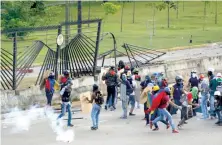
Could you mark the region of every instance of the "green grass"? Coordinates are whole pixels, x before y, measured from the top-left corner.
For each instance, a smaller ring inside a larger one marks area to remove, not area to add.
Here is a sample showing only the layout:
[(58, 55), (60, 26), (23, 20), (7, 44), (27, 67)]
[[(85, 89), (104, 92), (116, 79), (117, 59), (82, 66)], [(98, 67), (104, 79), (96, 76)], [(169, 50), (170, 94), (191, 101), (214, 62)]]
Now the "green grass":
[[(211, 1), (207, 8), (207, 14), (205, 26), (205, 31), (203, 31), (203, 27), (204, 21), (203, 15), (204, 3), (200, 1), (198, 2), (185, 2), (184, 12), (182, 6), (182, 2), (179, 2), (179, 19), (176, 18), (176, 10), (170, 9), (170, 29), (167, 28), (167, 10), (160, 11), (156, 10), (155, 21), (155, 35), (152, 39), (152, 44), (150, 38), (151, 28), (147, 29), (147, 21), (152, 19), (152, 8), (147, 5), (151, 2), (136, 2), (135, 19), (135, 24), (132, 23), (133, 3), (126, 3), (124, 8), (123, 23), (123, 30), (121, 33), (120, 30), (121, 9), (114, 15), (109, 15), (105, 20), (104, 26), (102, 26), (102, 32), (112, 32), (116, 36), (118, 47), (118, 49), (123, 50), (120, 46), (124, 43), (127, 43), (157, 49), (162, 49), (174, 47), (185, 46), (189, 46), (189, 41), (191, 34), (193, 37), (193, 45), (203, 44), (208, 43), (222, 41), (222, 1), (218, 2), (218, 24), (214, 24), (215, 12), (215, 3)], [(93, 2), (91, 5), (91, 18), (103, 18), (104, 14), (103, 9), (100, 2)], [(112, 41), (109, 36), (100, 43), (100, 53), (104, 52), (113, 48)], [(43, 40), (45, 43), (46, 39), (45, 32), (36, 32), (30, 34), (29, 40)], [(53, 25), (57, 24), (65, 19), (65, 7), (62, 7), (61, 14), (57, 16), (56, 21), (52, 22), (52, 26)], [(2, 48), (12, 49), (12, 45), (11, 40), (6, 41), (6, 39), (3, 35), (2, 40)], [(71, 12), (72, 20), (77, 20), (77, 6), (72, 3)], [(88, 3), (83, 1), (83, 19), (88, 19)], [(55, 48), (56, 47), (55, 43), (56, 35), (51, 35), (47, 37), (51, 47)], [(31, 42), (28, 43), (26, 38), (18, 44), (22, 51), (25, 46), (30, 45)], [(41, 62), (44, 58), (46, 50), (43, 50), (38, 58), (35, 62)], [(56, 34), (58, 30), (54, 30), (47, 33)], [(95, 31), (95, 28), (90, 28), (89, 31)], [(73, 35), (77, 30), (71, 30)], [(95, 40), (95, 37), (91, 38)], [(72, 29), (75, 27), (73, 25)]]

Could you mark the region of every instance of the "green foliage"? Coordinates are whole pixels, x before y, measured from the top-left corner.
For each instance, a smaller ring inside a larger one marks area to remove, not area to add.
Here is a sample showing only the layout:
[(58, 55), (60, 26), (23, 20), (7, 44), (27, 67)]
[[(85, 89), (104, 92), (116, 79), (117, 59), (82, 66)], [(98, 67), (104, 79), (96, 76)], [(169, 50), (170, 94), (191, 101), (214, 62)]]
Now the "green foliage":
[[(61, 9), (59, 11), (59, 7), (49, 7), (45, 8), (43, 3), (41, 1), (35, 2), (37, 3), (30, 1), (15, 1), (11, 2), (2, 2), (2, 9), (4, 9), (4, 11), (5, 12), (1, 13), (2, 26), (3, 30), (8, 30), (13, 28), (26, 27), (31, 27), (35, 26), (40, 23), (40, 24), (43, 23), (45, 24), (52, 20), (60, 13)], [(24, 36), (28, 34), (27, 32), (20, 32), (16, 34), (19, 36)], [(41, 18), (46, 16), (47, 18), (48, 19), (44, 20)], [(10, 37), (12, 36), (12, 34), (8, 34), (5, 36)], [(56, 11), (51, 10), (53, 9), (56, 9)]]
[(116, 5), (110, 2), (107, 2), (102, 4), (105, 14), (106, 15), (112, 14), (113, 15), (118, 12), (119, 8), (120, 10), (120, 5)]

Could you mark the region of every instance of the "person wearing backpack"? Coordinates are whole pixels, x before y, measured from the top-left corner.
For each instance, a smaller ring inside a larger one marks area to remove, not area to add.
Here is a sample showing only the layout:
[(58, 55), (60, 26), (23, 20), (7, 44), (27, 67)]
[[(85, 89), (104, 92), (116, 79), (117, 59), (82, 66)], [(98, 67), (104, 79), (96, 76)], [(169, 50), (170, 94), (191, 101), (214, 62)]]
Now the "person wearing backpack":
[(54, 88), (56, 81), (55, 82), (55, 77), (54, 72), (50, 72), (50, 73), (47, 79), (45, 79), (45, 89), (47, 101), (47, 106), (51, 106), (52, 99), (54, 92)]
[(89, 103), (93, 103), (94, 102), (91, 113), (92, 125), (91, 130), (97, 130), (98, 128), (99, 116), (101, 108), (101, 106), (104, 102), (103, 96), (102, 95), (100, 91), (99, 90), (99, 89), (98, 85), (94, 84), (93, 86), (93, 90), (91, 96), (91, 100), (88, 100), (88, 98), (85, 99), (87, 99)]
[(131, 87), (129, 80), (128, 82), (126, 74), (123, 74), (121, 79), (120, 90), (120, 98), (122, 102), (123, 115), (119, 118), (123, 119), (127, 119), (127, 110), (129, 98), (129, 95), (132, 94), (133, 90), (132, 85)]
[(135, 116), (135, 114), (133, 114), (133, 111), (135, 107), (135, 91), (137, 87), (137, 85), (135, 81), (129, 73), (127, 76), (127, 80), (129, 81), (131, 86), (133, 90), (133, 91), (129, 96), (129, 102), (131, 106), (130, 113), (129, 111), (129, 116)]

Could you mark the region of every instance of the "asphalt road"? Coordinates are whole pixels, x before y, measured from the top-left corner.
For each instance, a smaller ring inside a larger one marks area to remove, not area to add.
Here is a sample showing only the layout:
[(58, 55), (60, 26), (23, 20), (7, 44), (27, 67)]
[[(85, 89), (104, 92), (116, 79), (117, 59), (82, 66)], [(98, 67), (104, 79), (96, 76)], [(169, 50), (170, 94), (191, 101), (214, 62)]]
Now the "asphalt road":
[[(214, 125), (215, 120), (204, 120), (198, 119), (200, 116), (200, 114), (196, 117), (189, 120), (187, 125), (183, 126), (183, 128), (180, 133), (176, 134), (171, 133), (171, 129), (167, 130), (163, 124), (159, 123), (160, 130), (155, 132), (145, 125), (145, 121), (141, 120), (143, 117), (143, 111), (139, 109), (135, 110), (136, 116), (130, 117), (126, 120), (119, 119), (122, 112), (121, 108), (120, 103), (118, 103), (117, 110), (112, 112), (108, 111), (102, 110), (100, 117), (100, 121), (99, 130), (95, 131), (90, 130), (91, 123), (89, 114), (83, 114), (79, 113), (74, 115), (73, 117), (84, 117), (84, 119), (77, 120), (73, 120), (74, 128), (71, 128), (71, 131), (74, 131), (75, 138), (71, 144), (80, 145), (113, 145), (117, 144), (124, 145), (154, 145), (152, 144), (164, 145), (221, 145), (222, 141), (221, 134), (222, 136), (222, 127)], [(36, 121), (33, 121), (28, 131), (23, 131), (19, 133), (12, 133), (11, 131), (12, 129), (10, 124), (3, 120), (2, 119), (1, 137), (2, 141), (2, 145), (62, 145), (68, 142), (56, 141), (56, 134), (52, 130), (50, 126), (50, 122), (46, 119), (36, 119)], [(176, 125), (179, 120), (179, 114), (172, 117)], [(66, 120), (63, 121), (66, 123)]]

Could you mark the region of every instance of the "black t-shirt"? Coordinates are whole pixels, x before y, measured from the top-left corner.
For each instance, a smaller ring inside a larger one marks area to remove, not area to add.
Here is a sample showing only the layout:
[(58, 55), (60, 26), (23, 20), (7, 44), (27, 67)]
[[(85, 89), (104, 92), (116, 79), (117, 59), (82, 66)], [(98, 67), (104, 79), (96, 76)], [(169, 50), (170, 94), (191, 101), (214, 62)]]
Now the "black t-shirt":
[(62, 102), (69, 102), (70, 100), (70, 96), (71, 92), (65, 91), (63, 95), (62, 96)]

